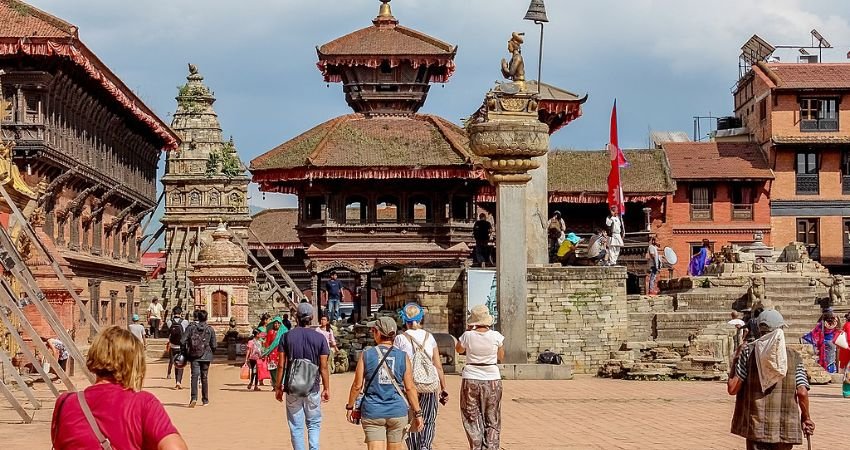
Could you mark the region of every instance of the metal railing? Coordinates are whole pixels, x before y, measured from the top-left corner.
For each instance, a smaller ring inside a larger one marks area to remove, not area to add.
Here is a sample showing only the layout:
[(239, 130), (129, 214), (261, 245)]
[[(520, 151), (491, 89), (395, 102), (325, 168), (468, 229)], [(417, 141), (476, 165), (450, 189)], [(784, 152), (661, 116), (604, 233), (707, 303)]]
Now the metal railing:
[(800, 125), (800, 129), (802, 132), (823, 131), (839, 131), (839, 123), (837, 119), (817, 119), (815, 120), (801, 120)]

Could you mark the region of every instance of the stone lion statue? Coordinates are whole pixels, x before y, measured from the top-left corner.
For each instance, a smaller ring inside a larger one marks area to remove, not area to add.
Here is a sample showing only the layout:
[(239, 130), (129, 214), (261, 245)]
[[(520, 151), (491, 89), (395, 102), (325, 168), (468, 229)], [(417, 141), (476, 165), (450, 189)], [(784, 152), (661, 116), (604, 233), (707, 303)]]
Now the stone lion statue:
[(748, 290), (749, 300), (749, 304), (751, 308), (755, 309), (759, 307), (766, 309), (772, 308), (772, 304), (766, 299), (765, 290), (765, 281), (763, 277), (755, 277), (751, 279), (750, 286)]
[(832, 305), (841, 305), (845, 304), (845, 294), (846, 296), (844, 278), (842, 275), (834, 275), (832, 284), (829, 289), (829, 295), (830, 301)]

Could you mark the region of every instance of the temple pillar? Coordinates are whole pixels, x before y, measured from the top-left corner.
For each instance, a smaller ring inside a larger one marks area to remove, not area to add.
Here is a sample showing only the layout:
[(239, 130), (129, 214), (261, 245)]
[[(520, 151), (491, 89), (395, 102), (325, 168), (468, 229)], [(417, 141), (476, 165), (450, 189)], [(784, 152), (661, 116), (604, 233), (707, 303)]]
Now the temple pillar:
[(92, 219), (92, 238), (91, 253), (94, 255), (101, 255), (102, 251), (103, 229), (102, 216), (98, 215)]
[(79, 215), (72, 212), (70, 220), (69, 239), (69, 249), (76, 251), (79, 250), (80, 244), (80, 219)]
[(356, 279), (357, 281), (356, 295), (359, 300), (359, 318), (362, 320), (371, 316), (371, 308), (369, 292), (370, 273), (357, 273)]
[[(519, 82), (499, 85), (488, 93), (484, 102), (485, 113), (478, 117), (478, 122), (469, 127), (471, 150), (485, 159), (482, 163), (496, 189), (497, 292), (498, 328), (505, 337), (505, 362), (511, 364), (524, 364), (529, 362), (527, 337), (528, 333), (527, 314), (527, 263), (533, 245), (526, 240), (528, 228), (541, 227), (539, 223), (529, 227), (529, 190), (526, 185), (533, 179), (529, 172), (539, 168), (542, 162), (534, 159), (546, 155), (549, 147), (548, 126), (538, 120), (538, 95), (525, 91), (525, 83)], [(546, 210), (535, 211), (543, 206), (534, 205), (534, 218)], [(540, 188), (534, 184), (535, 193)], [(536, 200), (541, 196), (532, 194)]]
[(505, 345), (505, 358), (507, 362), (518, 363), (525, 363), (527, 359), (526, 349), (527, 345), (527, 301), (527, 278), (526, 243), (515, 236), (525, 236), (527, 231), (527, 218), (517, 211), (526, 211), (527, 203), (527, 188), (525, 182), (509, 183), (502, 182), (496, 185), (497, 201), (496, 223), (498, 224), (496, 241), (498, 245), (496, 265), (497, 271), (497, 282), (499, 329), (502, 334), (506, 336)]
[(548, 154), (532, 159), (541, 166), (528, 172), (531, 177), (526, 192), (526, 222), (527, 261), (528, 265), (548, 264), (548, 239), (547, 235), (548, 217)]

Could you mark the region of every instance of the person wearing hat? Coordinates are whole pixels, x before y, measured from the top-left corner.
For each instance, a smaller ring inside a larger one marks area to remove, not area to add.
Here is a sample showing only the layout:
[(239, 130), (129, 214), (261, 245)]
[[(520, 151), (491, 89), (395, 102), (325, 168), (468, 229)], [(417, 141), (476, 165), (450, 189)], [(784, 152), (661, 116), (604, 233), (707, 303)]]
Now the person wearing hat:
[(468, 330), (460, 338), (456, 346), (457, 353), (466, 354), (466, 363), (462, 372), (462, 381), (460, 397), (460, 404), (464, 428), (471, 450), (500, 449), (501, 408), (502, 388), (501, 375), (497, 364), (504, 359), (504, 336), (498, 332), (491, 329), (493, 319), (486, 304), (473, 307), (467, 320)]
[(727, 384), (728, 394), (737, 396), (732, 421), (731, 432), (746, 439), (747, 449), (786, 450), (802, 443), (803, 434), (809, 436), (813, 434), (815, 425), (810, 416), (808, 395), (809, 385), (807, 374), (800, 354), (785, 345), (784, 329), (787, 325), (779, 311), (771, 309), (762, 312), (757, 319), (760, 337), (753, 342), (739, 346), (733, 359)]
[[(321, 424), (322, 420), (321, 403), (326, 403), (330, 400), (329, 349), (326, 339), (311, 326), (314, 310), (310, 303), (300, 303), (297, 308), (297, 326), (283, 335), (278, 347), (279, 357), (277, 366), (284, 370), (278, 370), (274, 384), (275, 396), (278, 401), (283, 401), (286, 388), (283, 382), (284, 374), (290, 372), (287, 362), (304, 358), (319, 367), (319, 373), (310, 394), (305, 398), (286, 393), (286, 410), (293, 450), (305, 450), (305, 427), (310, 450), (319, 449)], [(321, 378), (322, 391), (319, 395), (319, 378)]]
[[(432, 334), (422, 328), (422, 324), (425, 316), (425, 310), (421, 305), (412, 302), (406, 304), (402, 309), (399, 314), (405, 326), (405, 331), (396, 336), (393, 346), (405, 352), (412, 362), (418, 352), (424, 353), (433, 366), (439, 379), (440, 396), (439, 401), (445, 405), (448, 399), (448, 394), (446, 390), (446, 382), (437, 343)], [(436, 392), (429, 390), (429, 392), (418, 391), (419, 405), (423, 413), (424, 426), (420, 432), (410, 433), (406, 440), (408, 450), (431, 450), (435, 434), (438, 405), (438, 397)], [(414, 382), (418, 381), (414, 377)]]
[[(367, 323), (377, 346), (364, 350), (360, 355), (346, 406), (346, 415), (349, 422), (356, 424), (360, 421), (365, 434), (365, 441), (369, 449), (385, 448), (393, 450), (404, 448), (404, 439), (405, 430), (409, 424), (411, 432), (417, 432), (422, 429), (423, 416), (413, 378), (411, 361), (407, 354), (392, 345), (397, 333), (397, 325), (394, 319), (389, 317), (381, 317), (375, 321)], [(410, 410), (414, 416), (413, 422), (408, 419)], [(362, 397), (358, 406), (357, 400), (362, 392)]]
[(128, 326), (128, 330), (146, 346), (146, 327), (138, 322), (141, 320), (138, 314), (132, 314), (132, 321), (133, 323)]

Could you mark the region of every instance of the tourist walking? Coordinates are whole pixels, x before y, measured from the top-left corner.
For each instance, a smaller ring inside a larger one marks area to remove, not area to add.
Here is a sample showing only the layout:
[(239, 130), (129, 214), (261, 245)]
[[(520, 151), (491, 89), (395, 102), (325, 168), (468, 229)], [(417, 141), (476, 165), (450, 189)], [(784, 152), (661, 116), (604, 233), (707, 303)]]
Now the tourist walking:
[(207, 324), (208, 314), (206, 310), (197, 310), (196, 315), (197, 322), (190, 323), (182, 339), (182, 344), (186, 351), (186, 356), (191, 365), (191, 383), (189, 408), (195, 408), (198, 398), (198, 384), (200, 380), (202, 406), (209, 405), (209, 388), (208, 375), (210, 366), (216, 346), (216, 338), (215, 331)]
[(166, 322), (169, 332), (169, 363), (167, 369), (166, 379), (170, 379), (172, 368), (174, 368), (175, 382), (174, 390), (178, 390), (182, 389), (182, 381), (184, 370), (185, 369), (176, 363), (178, 356), (183, 353), (182, 344), (182, 339), (185, 332), (189, 325), (189, 321), (181, 317), (182, 309), (176, 306), (172, 311), (172, 317)]
[(438, 410), (438, 401), (445, 405), (448, 399), (445, 378), (437, 343), (433, 335), (422, 328), (425, 316), (425, 310), (419, 304), (409, 303), (400, 311), (400, 316), (405, 326), (405, 331), (396, 337), (393, 346), (405, 352), (412, 364), (413, 381), (418, 394), (419, 408), (423, 414), (423, 428), (419, 431), (410, 433), (406, 440), (408, 450), (432, 450), (436, 429), (436, 421)]
[(322, 316), (317, 331), (324, 336), (328, 344), (330, 352), (329, 357), (330, 372), (335, 373), (335, 363), (334, 365), (335, 357), (339, 351), (334, 333), (333, 328), (327, 316)]
[(621, 249), (624, 244), (624, 229), (619, 209), (615, 204), (610, 207), (610, 215), (606, 220), (606, 224), (610, 229), (610, 237), (608, 243), (608, 264), (613, 266), (617, 264)]
[[(51, 438), (54, 450), (102, 449), (101, 441), (108, 440), (113, 449), (140, 449), (183, 450), (188, 448), (160, 402), (155, 396), (142, 390), (146, 369), (144, 348), (139, 340), (130, 332), (117, 326), (112, 326), (102, 330), (94, 339), (87, 354), (86, 366), (96, 377), (96, 383), (82, 392), (61, 394), (56, 400), (51, 427)], [(85, 411), (91, 412), (92, 420), (87, 419)]]
[[(329, 350), (325, 338), (310, 327), (314, 312), (313, 307), (308, 303), (299, 303), (297, 310), (297, 327), (284, 334), (279, 346), (279, 359), (278, 366), (284, 369), (277, 372), (277, 378), (274, 382), (276, 400), (283, 401), (286, 391), (286, 410), (293, 450), (305, 450), (305, 427), (310, 450), (319, 450), (320, 434), (322, 417), (321, 403), (330, 401), (330, 389), (328, 361)], [(319, 378), (321, 378), (322, 391), (319, 395)], [(305, 388), (303, 384), (305, 380), (312, 385)]]
[(785, 321), (777, 310), (765, 310), (757, 317), (761, 335), (755, 342), (739, 346), (733, 359), (727, 383), (728, 394), (736, 396), (735, 408), (732, 420), (731, 432), (746, 439), (747, 450), (786, 450), (802, 443), (803, 434), (810, 437), (816, 428), (810, 416), (808, 395), (809, 385), (806, 371), (800, 354), (786, 346), (784, 333)]
[(154, 338), (158, 338), (158, 331), (162, 322), (164, 310), (162, 305), (159, 302), (158, 298), (153, 297), (147, 311), (148, 315), (148, 324), (150, 327), (150, 337)]
[(481, 213), (478, 219), (473, 226), (473, 237), (475, 241), (475, 245), (473, 255), (473, 265), (483, 267), (487, 265), (492, 265), (489, 243), (493, 228), (491, 223), (487, 219), (486, 214)]
[(277, 378), (278, 364), (279, 354), (278, 349), (282, 336), (290, 330), (283, 325), (282, 317), (276, 316), (271, 320), (267, 326), (268, 331), (262, 343), (261, 349), (262, 363), (267, 371), (270, 383), (274, 388), (274, 383)]
[(502, 385), (500, 372), (497, 364), (504, 359), (503, 335), (491, 329), (493, 319), (486, 305), (477, 305), (471, 311), (467, 323), (469, 329), (460, 338), (456, 346), (457, 353), (466, 354), (466, 364), (463, 370), (460, 398), (460, 405), (464, 429), (471, 450), (500, 450), (501, 409)]
[[(368, 324), (377, 345), (362, 352), (357, 364), (346, 407), (346, 416), (349, 422), (362, 425), (368, 450), (382, 449), (403, 450), (405, 429), (410, 425), (410, 431), (417, 432), (422, 428), (423, 412), (419, 407), (419, 400), (413, 378), (412, 364), (406, 353), (392, 345), (397, 333), (397, 325), (394, 319), (386, 316)], [(409, 415), (412, 410), (414, 420), (410, 422)]]
[(67, 362), (70, 356), (66, 346), (59, 338), (46, 338), (42, 337), (41, 339), (49, 350), (53, 353), (56, 360), (63, 371), (66, 371), (67, 367)]
[(248, 365), (249, 371), (249, 377), (247, 389), (251, 390), (253, 385), (253, 391), (259, 391), (258, 368), (258, 361), (262, 356), (262, 344), (259, 338), (259, 331), (255, 329), (252, 333), (252, 338), (248, 342), (246, 348), (246, 356), (244, 364)]
[(142, 342), (146, 348), (146, 337), (147, 331), (145, 327), (140, 323), (140, 318), (138, 314), (132, 314), (132, 323), (128, 326), (128, 330), (137, 338)]
[(662, 266), (662, 261), (657, 239), (652, 237), (647, 252), (647, 258), (649, 262), (650, 270), (648, 290), (649, 295), (658, 295), (657, 278)]
[(339, 309), (342, 297), (342, 283), (338, 280), (338, 276), (336, 272), (331, 272), (330, 276), (331, 278), (326, 283), (326, 289), (328, 298), (327, 303), (327, 315), (331, 321), (339, 320)]

